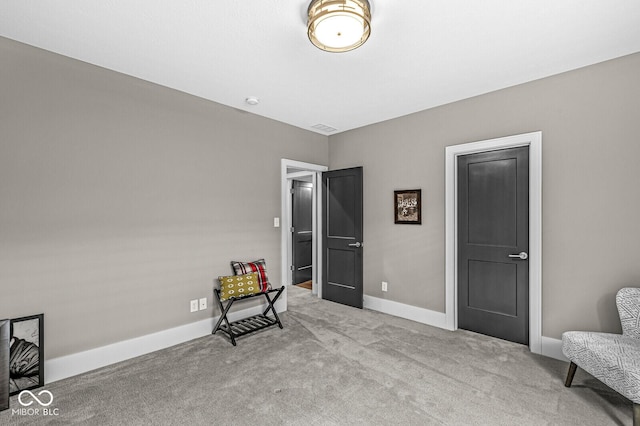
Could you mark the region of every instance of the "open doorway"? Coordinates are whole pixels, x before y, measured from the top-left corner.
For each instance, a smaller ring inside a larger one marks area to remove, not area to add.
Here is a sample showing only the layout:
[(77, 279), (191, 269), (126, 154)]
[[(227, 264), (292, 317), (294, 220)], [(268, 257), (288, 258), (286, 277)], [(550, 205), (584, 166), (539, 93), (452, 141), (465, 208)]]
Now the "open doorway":
[(292, 240), (292, 284), (304, 288), (312, 290), (313, 264), (313, 186), (311, 175), (301, 179), (296, 179), (292, 180), (291, 196), (292, 210), (290, 231)]
[(306, 225), (302, 237), (306, 234), (312, 236), (304, 249), (310, 251), (310, 264), (298, 266), (305, 267), (301, 270), (309, 270), (312, 293), (322, 298), (321, 281), (321, 237), (322, 228), (320, 219), (321, 215), (321, 194), (322, 190), (319, 184), (322, 172), (327, 171), (328, 167), (320, 165), (292, 160), (282, 159), (281, 164), (281, 226), (281, 273), (283, 284), (288, 286), (294, 284), (294, 280), (299, 279), (294, 270), (297, 266), (294, 261), (294, 240), (295, 234), (291, 232), (294, 220), (293, 215), (293, 201), (292, 194), (295, 182), (302, 182), (310, 191), (311, 216), (310, 221), (310, 226)]

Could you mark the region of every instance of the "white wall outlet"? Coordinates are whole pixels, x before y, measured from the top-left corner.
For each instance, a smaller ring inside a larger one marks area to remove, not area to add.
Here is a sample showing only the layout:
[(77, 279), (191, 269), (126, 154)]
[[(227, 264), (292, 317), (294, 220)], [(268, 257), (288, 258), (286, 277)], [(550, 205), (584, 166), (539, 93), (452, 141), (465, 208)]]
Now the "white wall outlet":
[(274, 227), (276, 228), (280, 227), (280, 218), (278, 217), (274, 217), (273, 224)]
[(205, 310), (207, 307), (207, 299), (206, 297), (204, 298), (200, 298), (199, 301), (199, 310)]
[(190, 301), (190, 312), (194, 312), (198, 311), (198, 300), (196, 299)]
[(388, 290), (388, 283), (384, 281), (382, 281), (382, 291), (385, 292)]

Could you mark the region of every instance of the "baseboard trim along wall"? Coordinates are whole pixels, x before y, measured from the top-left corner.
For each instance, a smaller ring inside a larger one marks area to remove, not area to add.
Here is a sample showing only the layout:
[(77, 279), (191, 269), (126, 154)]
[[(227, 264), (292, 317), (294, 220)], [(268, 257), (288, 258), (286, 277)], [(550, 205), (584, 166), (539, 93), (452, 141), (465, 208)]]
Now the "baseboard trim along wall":
[(562, 342), (560, 339), (556, 339), (542, 336), (541, 339), (541, 355), (542, 355), (566, 362), (570, 362), (569, 361), (562, 352)]
[[(45, 361), (45, 383), (50, 383), (143, 355), (195, 339), (209, 335), (219, 316), (196, 322), (90, 350)], [(365, 295), (364, 300), (364, 308), (369, 309), (447, 330), (446, 315), (442, 313), (397, 302)], [(567, 358), (562, 354), (562, 340), (542, 336), (542, 355), (563, 361), (568, 362)], [(265, 304), (230, 313), (228, 318), (232, 321), (261, 313), (267, 308)], [(275, 306), (278, 313), (286, 311), (286, 306), (279, 300)]]
[(364, 308), (370, 309), (384, 313), (440, 328), (447, 329), (446, 322), (446, 314), (397, 302), (365, 295), (364, 298)]
[[(364, 308), (369, 309), (436, 327), (448, 330), (445, 314), (438, 312), (397, 302), (365, 295), (364, 298)], [(542, 336), (541, 341), (541, 355), (568, 362), (568, 359), (562, 354), (562, 340)]]
[[(103, 367), (153, 352), (211, 334), (213, 328), (219, 317), (214, 317), (132, 339), (85, 351), (45, 361), (45, 383), (47, 384)], [(262, 313), (268, 307), (266, 303), (230, 313), (229, 317), (231, 321)], [(275, 305), (277, 313), (285, 311), (286, 307), (278, 301)]]

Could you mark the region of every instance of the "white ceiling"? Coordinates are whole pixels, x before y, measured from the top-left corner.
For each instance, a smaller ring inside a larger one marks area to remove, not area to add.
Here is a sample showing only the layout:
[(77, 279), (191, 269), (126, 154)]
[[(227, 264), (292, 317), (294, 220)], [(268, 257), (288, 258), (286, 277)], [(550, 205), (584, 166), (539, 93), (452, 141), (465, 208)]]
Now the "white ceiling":
[[(306, 36), (306, 9), (310, 0), (2, 0), (0, 7), (0, 35), (35, 46), (319, 133), (333, 134), (640, 51), (640, 0), (372, 0), (372, 35), (365, 45), (348, 53), (326, 53), (314, 47)], [(311, 127), (319, 123), (337, 130), (325, 133)], [(259, 105), (251, 106), (244, 102), (250, 95), (260, 99)]]

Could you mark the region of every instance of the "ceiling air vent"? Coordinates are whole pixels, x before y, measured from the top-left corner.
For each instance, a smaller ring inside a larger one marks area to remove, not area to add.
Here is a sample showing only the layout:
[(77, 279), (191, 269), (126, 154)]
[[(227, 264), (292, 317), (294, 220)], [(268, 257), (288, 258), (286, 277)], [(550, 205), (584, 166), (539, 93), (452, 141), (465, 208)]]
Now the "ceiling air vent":
[(336, 131), (337, 129), (334, 128), (323, 124), (317, 124), (313, 126), (310, 126), (315, 129), (319, 130), (326, 133), (331, 133)]

